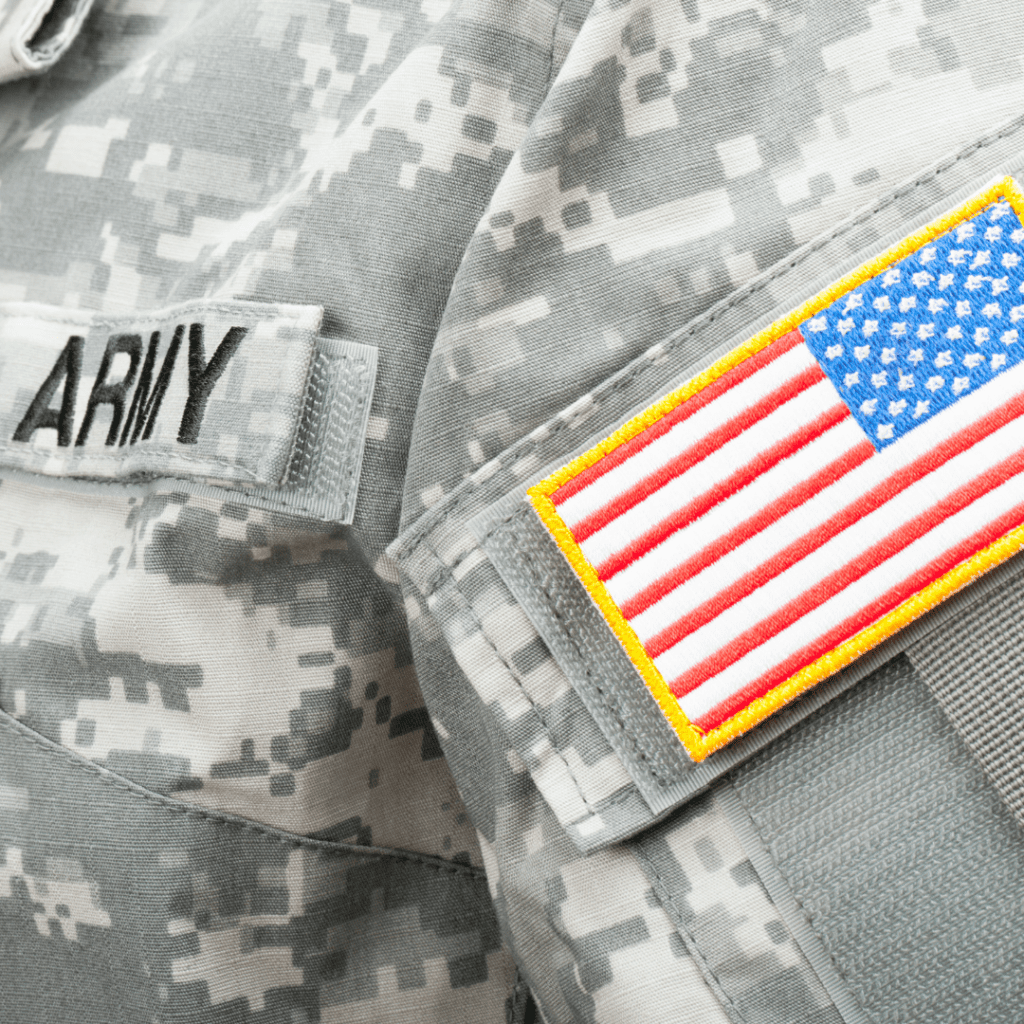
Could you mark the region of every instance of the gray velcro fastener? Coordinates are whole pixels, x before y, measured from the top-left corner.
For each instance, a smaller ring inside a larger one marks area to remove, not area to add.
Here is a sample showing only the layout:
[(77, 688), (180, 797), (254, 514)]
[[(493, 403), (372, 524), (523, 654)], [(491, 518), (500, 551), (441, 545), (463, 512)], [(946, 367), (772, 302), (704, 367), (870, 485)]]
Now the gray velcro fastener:
[(946, 628), (931, 634), (908, 650), (914, 666), (1013, 814), (1024, 825), (1024, 576), (1019, 565), (1016, 573), (947, 623)]

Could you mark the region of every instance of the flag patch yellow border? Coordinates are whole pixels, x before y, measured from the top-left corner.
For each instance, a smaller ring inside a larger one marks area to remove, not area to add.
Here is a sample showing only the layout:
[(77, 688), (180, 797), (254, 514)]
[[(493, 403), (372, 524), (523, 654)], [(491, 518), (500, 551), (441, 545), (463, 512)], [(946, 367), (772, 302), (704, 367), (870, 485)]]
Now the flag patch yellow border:
[(1006, 200), (1024, 224), (1024, 195), (1012, 177), (1002, 177), (955, 208), (847, 274), (624, 424), (602, 441), (529, 489), (528, 499), (604, 617), (692, 759), (698, 762), (757, 725), (788, 702), (854, 661), (984, 573), (1024, 548), (1024, 526), (1017, 526), (937, 578), (877, 620), (751, 702), (717, 726), (704, 732), (687, 718), (666, 681), (557, 510), (552, 495), (565, 484), (644, 431), (727, 373), (865, 282), (1000, 199)]

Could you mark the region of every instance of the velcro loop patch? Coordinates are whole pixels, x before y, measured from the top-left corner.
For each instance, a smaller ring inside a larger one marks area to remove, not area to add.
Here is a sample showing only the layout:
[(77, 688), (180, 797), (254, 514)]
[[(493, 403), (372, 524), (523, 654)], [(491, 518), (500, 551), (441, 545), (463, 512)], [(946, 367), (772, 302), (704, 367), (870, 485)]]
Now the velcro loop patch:
[(232, 490), (329, 519), (350, 520), (376, 366), (376, 349), (317, 337), (323, 310), (319, 307), (211, 300), (150, 312), (119, 316), (25, 303), (0, 304), (0, 466), (53, 477), (132, 482), (169, 477)]
[(530, 500), (692, 757), (698, 762), (825, 678), (838, 671), (1024, 545), (1024, 322), (1024, 198), (1014, 180), (1005, 178), (836, 282), (529, 490)]

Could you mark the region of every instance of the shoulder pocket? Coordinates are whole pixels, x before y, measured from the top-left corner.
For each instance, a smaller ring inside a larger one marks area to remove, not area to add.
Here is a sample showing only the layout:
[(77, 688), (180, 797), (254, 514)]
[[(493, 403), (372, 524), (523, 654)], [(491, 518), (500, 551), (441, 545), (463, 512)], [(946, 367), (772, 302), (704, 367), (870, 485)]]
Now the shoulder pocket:
[[(1012, 175), (995, 174), (994, 152), (977, 149), (962, 160), (938, 167), (803, 250), (662, 343), (482, 470), (397, 542), (392, 551), (425, 596), (469, 678), (495, 708), (542, 791), (580, 847), (588, 850), (633, 833), (661, 816), (894, 655), (1016, 568), (1008, 562), (1024, 542), (1024, 463), (1016, 441), (1024, 384), (1016, 323), (1024, 318), (1024, 200)], [(1021, 176), (1008, 141), (999, 135), (989, 145)], [(545, 721), (545, 712), (561, 703), (557, 720)], [(963, 598), (957, 592), (986, 573)]]

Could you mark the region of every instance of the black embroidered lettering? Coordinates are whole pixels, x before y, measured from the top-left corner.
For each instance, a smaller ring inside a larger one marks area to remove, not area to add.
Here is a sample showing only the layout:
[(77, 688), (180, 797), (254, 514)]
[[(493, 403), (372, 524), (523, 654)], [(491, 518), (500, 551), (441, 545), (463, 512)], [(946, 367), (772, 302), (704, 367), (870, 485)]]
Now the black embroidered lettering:
[(150, 392), (157, 351), (161, 335), (159, 331), (152, 332), (144, 363), (121, 434), (119, 445), (135, 444), (141, 436), (143, 440), (148, 439), (151, 435), (175, 365), (176, 359), (184, 334), (184, 324), (178, 324), (175, 329), (155, 384)]
[(202, 323), (191, 323), (189, 330), (189, 394), (182, 418), (178, 438), (179, 443), (196, 444), (210, 394), (226, 368), (229, 361), (248, 332), (247, 328), (231, 327), (208, 363), (205, 363), (204, 328)]
[[(81, 374), (81, 365), (84, 340), (79, 336), (71, 336), (30, 405), (14, 434), (12, 441), (29, 442), (36, 429), (56, 429), (58, 436), (58, 446), (71, 446), (76, 396)], [(48, 406), (62, 379), (64, 381), (62, 403), (59, 411)]]
[[(116, 444), (118, 432), (124, 413), (125, 397), (135, 380), (142, 351), (142, 340), (139, 334), (121, 334), (111, 336), (108, 340), (90, 396), (82, 424), (75, 442), (75, 446), (83, 446), (87, 441), (97, 407), (104, 404), (112, 405), (112, 419), (104, 444), (110, 446)], [(113, 384), (107, 384), (106, 379), (115, 355), (126, 353), (131, 361), (123, 379)]]

